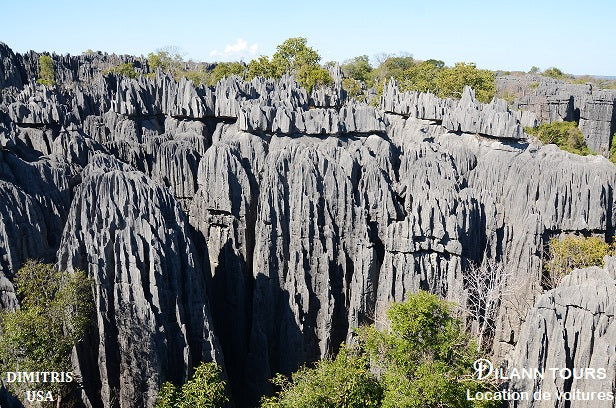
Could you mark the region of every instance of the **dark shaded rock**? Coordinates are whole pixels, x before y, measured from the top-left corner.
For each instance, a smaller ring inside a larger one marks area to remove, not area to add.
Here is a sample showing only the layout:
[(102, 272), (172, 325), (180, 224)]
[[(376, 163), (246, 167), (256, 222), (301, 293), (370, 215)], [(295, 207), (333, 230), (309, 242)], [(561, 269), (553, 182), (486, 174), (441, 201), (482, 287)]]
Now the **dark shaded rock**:
[(4, 43), (0, 42), (0, 88), (11, 87), (20, 87), (23, 85), (21, 75), (20, 75), (18, 62), (16, 57), (12, 50)]
[(187, 221), (178, 204), (166, 190), (156, 185), (142, 173), (113, 170), (124, 165), (106, 163), (103, 172), (86, 168), (85, 173), (89, 175), (80, 186), (73, 201), (58, 254), (58, 267), (67, 269), (82, 268), (95, 280), (96, 325), (87, 342), (78, 347), (75, 363), (84, 381), (84, 400), (94, 406), (116, 407), (153, 406), (160, 385), (163, 381), (184, 382), (193, 368), (200, 360), (223, 362), (211, 327), (203, 273), (189, 234)]

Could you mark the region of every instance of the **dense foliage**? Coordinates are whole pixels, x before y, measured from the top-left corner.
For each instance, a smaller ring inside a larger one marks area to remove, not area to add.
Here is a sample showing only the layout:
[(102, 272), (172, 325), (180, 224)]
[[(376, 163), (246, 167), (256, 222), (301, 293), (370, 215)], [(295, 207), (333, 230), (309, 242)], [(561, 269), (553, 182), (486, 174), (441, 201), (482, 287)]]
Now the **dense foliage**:
[(477, 99), (486, 103), (491, 101), (495, 94), (495, 73), (491, 71), (478, 69), (474, 63), (457, 63), (452, 67), (447, 67), (442, 60), (431, 59), (424, 61), (418, 61), (409, 56), (387, 56), (376, 68), (372, 68), (367, 56), (360, 56), (343, 63), (342, 68), (346, 81), (342, 84), (352, 97), (356, 97), (361, 87), (351, 80), (363, 82), (368, 87), (376, 87), (378, 94), (382, 93), (385, 82), (391, 78), (396, 80), (401, 91), (411, 91), (430, 92), (442, 98), (450, 97), (459, 98), (465, 86), (471, 86), (476, 92)]
[(320, 85), (326, 85), (332, 82), (331, 76), (328, 71), (319, 65), (321, 58), (317, 51), (307, 45), (307, 39), (300, 37), (286, 39), (282, 44), (278, 45), (276, 53), (269, 60), (266, 56), (261, 56), (248, 64), (247, 77), (249, 79), (259, 76), (278, 79), (287, 73), (295, 73), (299, 84), (311, 92), (314, 87)]
[(314, 368), (302, 368), (293, 374), (292, 381), (280, 374), (274, 378), (273, 383), (281, 390), (273, 397), (263, 399), (262, 407), (273, 408), (277, 407), (300, 408), (327, 407), (346, 407), (361, 408), (380, 407), (381, 403), (383, 390), (378, 381), (370, 371), (369, 361), (366, 355), (360, 354), (357, 348), (348, 348), (343, 345), (335, 359), (327, 359), (319, 361)]
[(103, 74), (112, 73), (116, 75), (120, 75), (125, 76), (131, 78), (136, 78), (140, 75), (135, 71), (134, 65), (131, 63), (123, 63), (103, 72)]
[(39, 58), (39, 70), (37, 82), (41, 84), (49, 87), (55, 85), (55, 77), (54, 66), (52, 58), (48, 55), (41, 55)]
[(576, 122), (554, 122), (541, 125), (535, 128), (524, 128), (525, 132), (538, 138), (543, 144), (554, 144), (568, 152), (580, 155), (589, 155), (594, 153), (587, 147), (582, 133), (578, 127)]
[[(27, 261), (14, 277), (14, 284), (21, 308), (13, 312), (1, 312), (0, 317), (0, 365), (2, 371), (71, 371), (70, 357), (73, 346), (83, 339), (87, 332), (94, 307), (92, 296), (92, 282), (83, 271), (78, 270), (71, 274), (65, 271), (59, 271), (51, 265)], [(55, 397), (66, 395), (70, 390), (71, 383), (65, 384), (48, 382), (37, 385), (41, 390), (52, 391)], [(7, 383), (13, 392), (18, 394), (20, 383)]]
[(350, 348), (343, 346), (336, 359), (319, 361), (314, 368), (302, 368), (292, 376), (292, 381), (280, 376), (273, 381), (281, 390), (273, 397), (264, 399), (263, 407), (417, 407), (428, 408), (496, 406), (489, 401), (467, 401), (466, 396), (467, 390), (472, 393), (486, 390), (491, 386), (472, 379), (472, 364), (478, 356), (476, 346), (463, 329), (461, 322), (453, 316), (451, 305), (426, 292), (420, 292), (410, 296), (406, 302), (392, 305), (387, 314), (389, 326), (387, 330), (379, 330), (374, 327), (366, 327), (358, 330), (357, 344)]
[(603, 260), (606, 255), (612, 255), (614, 251), (611, 245), (607, 243), (600, 237), (568, 236), (561, 240), (554, 238), (549, 241), (548, 255), (544, 267), (544, 286), (550, 289), (558, 285), (562, 278), (577, 268), (582, 268), (592, 266), (603, 266), (604, 262)]
[(161, 386), (156, 404), (156, 408), (216, 408), (221, 407), (229, 401), (226, 392), (226, 383), (222, 378), (222, 369), (216, 364), (211, 362), (209, 363), (202, 363), (196, 368), (192, 378), (180, 387), (168, 382), (165, 383)]

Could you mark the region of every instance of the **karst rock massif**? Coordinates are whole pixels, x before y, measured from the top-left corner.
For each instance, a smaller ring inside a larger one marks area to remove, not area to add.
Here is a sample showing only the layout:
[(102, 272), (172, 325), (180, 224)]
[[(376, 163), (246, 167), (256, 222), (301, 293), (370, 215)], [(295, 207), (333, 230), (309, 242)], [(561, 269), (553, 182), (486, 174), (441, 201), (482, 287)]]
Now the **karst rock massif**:
[[(48, 88), (36, 83), (39, 53), (16, 54), (0, 43), (0, 308), (11, 309), (18, 305), (11, 278), (30, 257), (54, 263), (62, 269), (84, 269), (95, 281), (96, 322), (86, 342), (78, 346), (73, 358), (75, 370), (83, 376), (83, 403), (89, 407), (152, 407), (162, 381), (183, 382), (198, 361), (215, 361), (223, 366), (237, 406), (250, 406), (272, 388), (268, 381), (276, 372), (291, 373), (303, 363), (335, 354), (341, 342), (350, 340), (355, 327), (382, 321), (389, 304), (423, 288), (464, 306), (468, 295), (464, 277), (471, 264), (493, 259), (503, 264), (509, 281), (497, 316), (494, 354), (515, 364), (601, 365), (612, 368), (607, 387), (614, 387), (616, 278), (614, 262), (601, 269), (577, 271), (548, 293), (541, 286), (544, 247), (550, 238), (567, 231), (613, 237), (616, 224), (616, 166), (602, 156), (579, 156), (531, 140), (522, 127), (559, 119), (578, 119), (590, 147), (605, 153), (616, 128), (616, 96), (579, 85), (574, 91), (545, 80), (534, 93), (515, 102), (522, 110), (511, 110), (503, 99), (482, 104), (467, 87), (460, 100), (441, 99), (427, 93), (401, 92), (392, 80), (385, 86), (379, 108), (349, 100), (341, 85), (341, 73), (333, 68), (334, 85), (308, 93), (288, 75), (279, 80), (226, 78), (213, 87), (196, 86), (186, 79), (177, 81), (160, 71), (134, 79), (102, 73), (103, 69), (131, 58), (103, 55), (53, 56), (58, 87)], [(502, 78), (501, 86), (515, 86), (516, 78)]]

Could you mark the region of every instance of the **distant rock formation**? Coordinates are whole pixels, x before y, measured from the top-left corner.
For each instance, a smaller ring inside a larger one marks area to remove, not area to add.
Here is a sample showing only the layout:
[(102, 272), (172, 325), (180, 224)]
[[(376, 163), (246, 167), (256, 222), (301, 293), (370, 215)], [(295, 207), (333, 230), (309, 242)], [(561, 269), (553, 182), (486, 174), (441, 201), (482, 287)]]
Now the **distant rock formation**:
[(602, 90), (596, 89), (590, 84), (571, 84), (540, 76), (499, 76), (496, 80), (497, 89), (512, 95), (521, 95), (513, 100), (513, 106), (526, 112), (534, 112), (540, 124), (564, 120), (577, 122), (590, 149), (604, 156), (608, 156), (612, 137), (616, 131), (616, 90)]

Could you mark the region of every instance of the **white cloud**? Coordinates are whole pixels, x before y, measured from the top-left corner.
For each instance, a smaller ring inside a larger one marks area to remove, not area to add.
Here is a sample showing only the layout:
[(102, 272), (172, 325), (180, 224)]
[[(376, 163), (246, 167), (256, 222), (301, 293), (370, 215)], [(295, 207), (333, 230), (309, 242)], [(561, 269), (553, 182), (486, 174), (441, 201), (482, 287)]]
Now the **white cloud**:
[(225, 59), (242, 59), (248, 56), (253, 56), (257, 54), (259, 47), (257, 43), (250, 44), (245, 40), (239, 37), (234, 44), (227, 44), (222, 52), (214, 50), (209, 53), (210, 57)]

